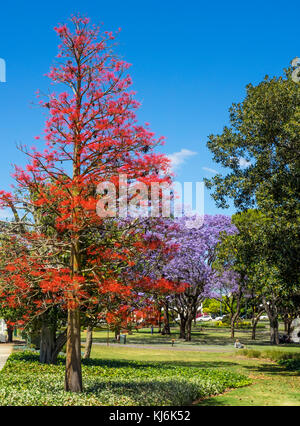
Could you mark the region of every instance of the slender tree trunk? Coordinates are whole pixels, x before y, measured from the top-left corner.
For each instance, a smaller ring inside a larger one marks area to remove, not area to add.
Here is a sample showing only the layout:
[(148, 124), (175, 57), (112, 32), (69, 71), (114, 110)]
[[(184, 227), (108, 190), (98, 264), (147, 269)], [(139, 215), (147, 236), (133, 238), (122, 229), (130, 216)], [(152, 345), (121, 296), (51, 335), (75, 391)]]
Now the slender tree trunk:
[(261, 315), (264, 311), (265, 310), (261, 310), (257, 312), (256, 311), (255, 305), (252, 309), (252, 327), (251, 338), (252, 340), (256, 340), (256, 331), (257, 325)]
[(116, 327), (114, 331), (115, 333), (115, 340), (119, 341), (117, 340), (119, 340), (120, 332), (120, 327)]
[(266, 311), (269, 318), (270, 326), (270, 343), (278, 345), (279, 343), (278, 321), (278, 313), (276, 304), (276, 300), (272, 300), (272, 301), (268, 303), (264, 297), (263, 302), (265, 310)]
[(67, 329), (66, 329), (56, 338), (55, 347), (55, 348), (52, 354), (51, 363), (52, 364), (56, 364), (57, 362), (57, 358), (63, 347), (66, 343), (67, 339)]
[(186, 323), (186, 336), (185, 340), (187, 341), (191, 341), (191, 336), (192, 326), (193, 316), (189, 315), (191, 316), (188, 316)]
[(278, 320), (277, 316), (275, 316), (270, 318), (270, 343), (278, 345), (279, 343), (279, 339), (278, 324)]
[[(65, 382), (65, 391), (78, 392), (82, 392), (83, 388), (82, 383), (81, 356), (80, 314), (79, 301), (76, 295), (76, 291), (70, 291), (69, 295), (68, 306), (67, 344), (66, 355)], [(78, 223), (78, 208), (75, 202), (71, 214), (72, 229), (71, 240), (71, 261), (72, 279), (81, 273), (80, 250), (80, 226)], [(81, 173), (81, 143), (80, 132), (77, 127), (77, 122), (74, 134), (73, 144), (73, 175), (74, 185), (72, 189), (72, 198), (74, 202), (80, 191), (77, 181)], [(77, 77), (76, 96), (76, 110), (79, 118), (81, 109), (82, 99), (81, 89), (82, 79), (79, 64), (79, 73)]]
[(170, 331), (169, 314), (169, 306), (167, 300), (165, 304), (164, 315), (164, 323), (163, 334), (165, 334), (170, 335)]
[[(234, 338), (235, 334), (235, 326), (236, 322), (239, 317), (240, 313), (240, 307), (242, 292), (242, 288), (240, 284), (239, 289), (236, 295), (236, 309), (231, 318), (231, 338)], [(232, 312), (233, 310), (234, 304), (234, 300), (232, 303)]]
[(260, 316), (257, 316), (252, 318), (252, 327), (251, 338), (252, 340), (256, 340), (256, 330), (257, 326)]
[(161, 312), (162, 310), (160, 306), (159, 310), (159, 314), (158, 329), (158, 333), (161, 333), (162, 331), (162, 325), (161, 316)]
[(8, 343), (12, 343), (13, 341), (13, 334), (14, 328), (11, 326), (9, 325), (7, 326), (8, 340), (7, 339)]
[(186, 337), (186, 319), (184, 315), (180, 315), (180, 339), (185, 339)]
[(234, 338), (235, 336), (235, 325), (237, 320), (239, 316), (239, 306), (237, 310), (232, 316), (231, 319), (231, 338)]
[(92, 345), (93, 339), (93, 327), (89, 326), (88, 326), (86, 335), (86, 339), (85, 350), (83, 358), (85, 359), (89, 359), (90, 357)]
[(284, 317), (284, 331), (287, 332), (288, 330), (288, 321), (286, 317)]
[[(69, 295), (68, 306), (67, 342), (66, 355), (65, 384), (65, 390), (72, 392), (82, 392), (83, 388), (82, 383), (81, 356), (81, 342), (80, 313), (79, 302), (76, 296), (76, 292), (70, 291)], [(74, 233), (72, 237), (71, 264), (72, 268), (72, 278), (80, 273), (80, 256), (79, 237), (78, 233)], [(72, 213), (72, 222), (76, 228), (76, 209)], [(78, 156), (78, 146), (75, 147), (74, 158)], [(78, 167), (74, 167), (74, 176), (78, 176)], [(77, 194), (76, 190), (74, 190), (75, 197)], [(75, 163), (79, 164), (78, 159)]]
[(291, 326), (292, 320), (288, 314), (284, 319), (284, 327), (285, 331), (289, 337), (291, 330)]
[(233, 318), (232, 317), (231, 324), (231, 338), (234, 338), (235, 336), (235, 322)]
[(291, 333), (291, 329), (292, 319), (289, 319), (287, 325), (287, 330), (286, 330), (288, 335), (289, 337)]
[(65, 387), (65, 391), (78, 392), (83, 392), (82, 383), (81, 360), (81, 350), (80, 327), (80, 312), (78, 307), (69, 307), (68, 312), (67, 344), (66, 357)]

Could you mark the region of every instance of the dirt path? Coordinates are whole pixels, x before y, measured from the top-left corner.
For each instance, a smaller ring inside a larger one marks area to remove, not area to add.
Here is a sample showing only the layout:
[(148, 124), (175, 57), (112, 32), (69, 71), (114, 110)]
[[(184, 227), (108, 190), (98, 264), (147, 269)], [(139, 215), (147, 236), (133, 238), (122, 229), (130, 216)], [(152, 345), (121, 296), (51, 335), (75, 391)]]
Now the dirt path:
[(12, 351), (13, 345), (4, 343), (1, 343), (0, 346), (0, 371), (4, 366), (5, 364), (7, 359), (11, 353)]

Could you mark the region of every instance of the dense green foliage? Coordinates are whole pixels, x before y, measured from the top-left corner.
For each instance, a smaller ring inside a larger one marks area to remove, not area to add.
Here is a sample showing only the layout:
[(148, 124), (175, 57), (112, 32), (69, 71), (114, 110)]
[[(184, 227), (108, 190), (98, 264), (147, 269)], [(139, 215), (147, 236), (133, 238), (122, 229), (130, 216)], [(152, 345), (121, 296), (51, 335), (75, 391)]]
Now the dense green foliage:
[(245, 99), (241, 103), (233, 104), (230, 110), (230, 127), (224, 127), (222, 134), (209, 136), (208, 148), (213, 152), (214, 160), (230, 170), (226, 176), (217, 175), (212, 179), (206, 181), (208, 186), (215, 189), (213, 196), (219, 206), (225, 207), (227, 198), (233, 198), (236, 208), (243, 209), (251, 207), (257, 201), (261, 208), (265, 207), (269, 209), (282, 208), (292, 211), (299, 208), (299, 150), (300, 86), (291, 79), (291, 70), (287, 70), (283, 77), (266, 78), (256, 86), (248, 85)]
[(297, 371), (300, 375), (300, 357), (296, 358), (294, 358), (282, 359), (278, 361), (278, 364), (282, 366), (286, 369), (290, 371)]
[[(252, 207), (258, 208), (258, 213), (251, 211), (248, 216), (235, 217), (235, 221), (240, 233), (243, 226), (245, 231), (239, 240), (243, 244), (236, 248), (245, 254), (241, 260), (247, 270), (253, 259), (251, 248), (254, 247), (260, 261), (255, 274), (262, 276), (266, 288), (276, 286), (276, 292), (279, 296), (278, 287), (296, 290), (299, 295), (300, 247), (300, 155), (300, 84), (295, 83), (291, 77), (291, 69), (287, 69), (282, 77), (266, 78), (256, 86), (249, 84), (243, 102), (231, 105), (230, 111), (230, 126), (224, 127), (223, 133), (209, 136), (208, 146), (216, 162), (226, 168), (226, 174), (218, 174), (206, 182), (207, 186), (215, 190), (212, 195), (218, 206), (224, 207), (228, 206), (228, 199), (232, 200), (238, 211), (244, 211)], [(253, 226), (251, 232), (246, 232), (247, 222)], [(285, 297), (293, 304), (290, 295), (279, 295)], [(272, 316), (277, 317), (273, 311)]]
[(64, 376), (64, 358), (60, 357), (57, 365), (38, 364), (38, 355), (30, 352), (16, 352), (11, 355), (0, 375), (0, 405), (157, 405), (185, 405), (203, 397), (220, 393), (229, 388), (235, 388), (249, 384), (250, 380), (242, 375), (220, 369), (216, 370), (191, 367), (184, 367), (164, 362), (151, 362), (116, 360), (111, 361), (98, 359), (86, 360), (83, 365), (83, 374), (85, 381), (85, 388), (83, 393), (79, 394), (62, 391)]
[(286, 352), (271, 350), (262, 351), (254, 349), (244, 349), (240, 352), (249, 358), (258, 358), (269, 359), (276, 362), (287, 370), (296, 372), (300, 374), (300, 352)]

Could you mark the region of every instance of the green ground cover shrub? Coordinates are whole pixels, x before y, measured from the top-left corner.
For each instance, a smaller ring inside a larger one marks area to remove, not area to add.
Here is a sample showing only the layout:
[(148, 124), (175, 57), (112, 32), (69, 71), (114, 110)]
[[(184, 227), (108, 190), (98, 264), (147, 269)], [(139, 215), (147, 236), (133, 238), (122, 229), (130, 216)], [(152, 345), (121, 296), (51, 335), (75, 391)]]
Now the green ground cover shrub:
[(64, 373), (64, 357), (59, 357), (58, 366), (38, 364), (38, 354), (33, 352), (16, 352), (11, 355), (0, 375), (0, 405), (132, 405), (187, 405), (200, 398), (221, 393), (230, 388), (236, 388), (250, 384), (250, 380), (245, 376), (229, 371), (221, 369), (207, 369), (195, 367), (175, 365), (167, 362), (151, 362), (120, 360), (111, 360), (93, 359), (83, 361), (83, 368), (84, 392), (80, 394), (72, 394), (63, 391)]

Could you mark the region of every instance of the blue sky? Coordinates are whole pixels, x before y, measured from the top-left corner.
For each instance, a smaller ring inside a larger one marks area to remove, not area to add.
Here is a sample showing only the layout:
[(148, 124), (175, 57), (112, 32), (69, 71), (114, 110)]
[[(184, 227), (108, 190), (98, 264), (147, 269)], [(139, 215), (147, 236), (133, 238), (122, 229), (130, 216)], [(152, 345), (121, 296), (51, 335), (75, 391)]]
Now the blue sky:
[[(171, 155), (176, 164), (177, 180), (195, 182), (214, 175), (214, 170), (223, 171), (213, 161), (206, 145), (208, 134), (220, 132), (228, 120), (228, 109), (232, 102), (243, 100), (246, 84), (259, 82), (266, 75), (279, 75), (295, 56), (300, 56), (299, 34), (300, 2), (254, 1), (250, 2), (232, 1), (216, 1), (212, 2), (191, 0), (181, 1), (176, 0), (152, 1), (133, 0), (108, 2), (100, 1), (52, 0), (51, 2), (27, 1), (2, 2), (0, 9), (0, 57), (6, 61), (7, 83), (0, 83), (0, 172), (1, 188), (8, 189), (11, 182), (9, 175), (12, 163), (24, 164), (24, 157), (16, 148), (17, 143), (33, 144), (33, 139), (43, 128), (44, 117), (41, 110), (34, 105), (36, 89), (47, 90), (50, 81), (44, 76), (56, 55), (58, 41), (52, 28), (59, 23), (66, 22), (71, 14), (80, 13), (90, 17), (94, 23), (104, 22), (104, 30), (116, 30), (121, 27), (122, 31), (118, 38), (117, 52), (132, 65), (131, 72), (138, 100), (143, 103), (138, 116), (141, 122), (150, 122), (152, 128), (158, 136), (164, 135), (167, 141), (162, 151)], [(230, 214), (234, 212), (234, 208), (224, 211), (217, 209), (206, 190), (205, 201), (205, 212), (212, 214), (216, 212)]]

